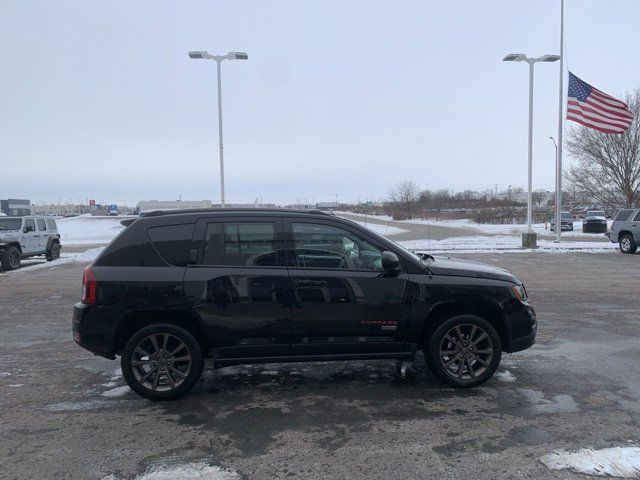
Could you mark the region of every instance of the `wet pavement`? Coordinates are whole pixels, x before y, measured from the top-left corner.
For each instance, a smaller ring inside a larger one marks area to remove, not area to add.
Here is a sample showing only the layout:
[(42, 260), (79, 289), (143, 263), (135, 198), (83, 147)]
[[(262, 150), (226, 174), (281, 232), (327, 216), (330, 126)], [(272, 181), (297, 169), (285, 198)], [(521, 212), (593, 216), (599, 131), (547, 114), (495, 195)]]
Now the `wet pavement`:
[(126, 388), (118, 372), (119, 362), (95, 357), (71, 342), (70, 309), (79, 296), (83, 264), (71, 264), (0, 274), (0, 478), (41, 479), (129, 479), (159, 465), (179, 465), (201, 461), (233, 470), (239, 478), (256, 479), (521, 478), (589, 478), (566, 470), (551, 471), (538, 458), (557, 449), (621, 447), (640, 440), (640, 371), (637, 367), (640, 350), (640, 305), (635, 294), (640, 281), (640, 255), (626, 256), (615, 252), (601, 253), (457, 255), (500, 265), (523, 277), (540, 321), (538, 344), (527, 351), (505, 356), (497, 376), (481, 387), (463, 392), (441, 385), (418, 359), (405, 379), (399, 375), (394, 361), (250, 365), (206, 370), (202, 380), (185, 399), (156, 404), (139, 397)]

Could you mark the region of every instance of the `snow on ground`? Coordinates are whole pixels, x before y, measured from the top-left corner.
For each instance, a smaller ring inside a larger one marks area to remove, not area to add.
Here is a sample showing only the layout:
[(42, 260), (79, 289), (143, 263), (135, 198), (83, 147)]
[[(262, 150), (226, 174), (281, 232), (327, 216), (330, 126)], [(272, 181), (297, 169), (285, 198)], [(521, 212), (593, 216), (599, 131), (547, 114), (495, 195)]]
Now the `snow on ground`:
[(405, 232), (408, 231), (395, 227), (389, 225), (385, 225), (369, 223), (356, 221), (354, 222), (372, 231), (381, 235), (391, 235)]
[(450, 252), (454, 251), (458, 253), (493, 252), (510, 252), (519, 253), (528, 251), (551, 252), (566, 252), (570, 251), (599, 252), (615, 251), (617, 245), (610, 242), (595, 241), (591, 242), (585, 241), (564, 241), (558, 244), (550, 240), (538, 239), (538, 248), (527, 250), (521, 248), (521, 240), (520, 236), (495, 235), (493, 236), (476, 236), (452, 237), (442, 240), (417, 240), (398, 242), (404, 247), (416, 251), (432, 253)]
[[(180, 464), (150, 467), (142, 474), (134, 478), (134, 480), (232, 480), (239, 480), (241, 477), (235, 471), (225, 468), (210, 465), (204, 462), (194, 462), (192, 463)], [(110, 475), (102, 478), (102, 480), (118, 480), (118, 476)]]
[(22, 261), (27, 264), (17, 270), (4, 272), (0, 273), (0, 275), (15, 274), (48, 268), (54, 268), (65, 264), (77, 262), (88, 263), (92, 262), (98, 255), (102, 251), (103, 247), (89, 249), (83, 252), (75, 253), (64, 253), (64, 246), (60, 258), (57, 260), (49, 262), (42, 258), (36, 257), (37, 259), (42, 261), (40, 263), (30, 264), (33, 259), (27, 259)]
[[(467, 228), (479, 230), (484, 233), (494, 235), (519, 235), (527, 230), (526, 224), (482, 224), (476, 223), (468, 219), (450, 220), (442, 220), (438, 221), (418, 219), (406, 220), (402, 222), (408, 223), (427, 224), (442, 226), (448, 226), (458, 228)], [(565, 236), (586, 237), (603, 238), (605, 233), (586, 233), (582, 232), (582, 221), (574, 221), (574, 231), (563, 231), (561, 235)], [(532, 230), (540, 235), (555, 235), (555, 232), (551, 232), (549, 223), (545, 226), (544, 222), (538, 224), (532, 224)], [(608, 220), (608, 227), (610, 230), (612, 220)]]
[[(446, 227), (475, 229), (489, 235), (519, 235), (526, 231), (526, 224), (482, 224), (476, 223), (469, 219), (445, 220), (436, 221), (432, 219), (413, 219), (411, 220), (402, 220), (401, 223), (418, 224), (427, 224)], [(561, 235), (566, 236), (585, 237), (604, 238), (604, 233), (582, 233), (582, 221), (574, 221), (574, 231), (563, 231)], [(544, 222), (537, 224), (532, 224), (532, 230), (540, 235), (554, 236), (556, 232), (551, 232), (550, 225), (546, 225), (546, 230)], [(392, 217), (383, 215), (376, 216), (370, 215), (368, 217), (375, 220), (381, 220), (392, 221)], [(342, 213), (359, 216), (364, 218), (365, 214), (356, 214), (352, 212), (336, 212), (337, 216)], [(613, 220), (608, 220), (608, 228), (610, 229)]]
[(595, 450), (587, 448), (572, 452), (568, 452), (563, 450), (550, 453), (541, 457), (540, 461), (550, 468), (556, 470), (569, 469), (579, 473), (601, 476), (609, 476), (627, 478), (640, 478), (640, 447), (616, 447)]
[(108, 244), (124, 227), (119, 223), (124, 217), (105, 217), (86, 215), (81, 216), (55, 219), (61, 236), (61, 241), (62, 245), (77, 245), (100, 244)]

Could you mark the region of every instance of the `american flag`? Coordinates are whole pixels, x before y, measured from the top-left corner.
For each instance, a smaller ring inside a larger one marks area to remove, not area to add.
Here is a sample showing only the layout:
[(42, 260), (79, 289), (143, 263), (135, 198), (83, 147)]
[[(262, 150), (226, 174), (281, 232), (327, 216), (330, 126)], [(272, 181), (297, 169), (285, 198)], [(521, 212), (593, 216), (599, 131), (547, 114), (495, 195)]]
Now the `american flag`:
[(633, 114), (627, 104), (595, 88), (569, 72), (569, 86), (567, 112), (567, 119), (572, 120), (585, 126), (606, 133), (622, 134), (627, 131), (633, 120)]

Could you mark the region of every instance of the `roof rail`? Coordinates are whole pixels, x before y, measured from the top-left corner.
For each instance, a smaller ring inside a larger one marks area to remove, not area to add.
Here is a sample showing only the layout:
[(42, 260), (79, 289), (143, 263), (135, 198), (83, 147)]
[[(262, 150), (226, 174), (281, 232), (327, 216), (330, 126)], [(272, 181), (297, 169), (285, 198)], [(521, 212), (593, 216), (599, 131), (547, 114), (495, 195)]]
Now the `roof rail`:
[(284, 213), (299, 213), (321, 215), (336, 215), (332, 212), (328, 212), (315, 209), (313, 210), (292, 209), (280, 208), (215, 208), (210, 208), (187, 209), (169, 210), (157, 210), (140, 212), (139, 217), (153, 217), (178, 214), (212, 213), (242, 212), (253, 213), (275, 213), (279, 212)]

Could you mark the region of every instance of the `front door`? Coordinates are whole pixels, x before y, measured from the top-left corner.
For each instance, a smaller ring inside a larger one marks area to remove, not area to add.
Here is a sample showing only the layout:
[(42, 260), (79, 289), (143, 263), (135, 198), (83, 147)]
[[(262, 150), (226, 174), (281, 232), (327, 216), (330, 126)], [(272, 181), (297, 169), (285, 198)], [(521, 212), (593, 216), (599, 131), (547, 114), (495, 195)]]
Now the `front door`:
[(42, 251), (40, 247), (40, 235), (36, 230), (35, 223), (34, 219), (25, 219), (23, 226), (23, 232), (21, 244), (22, 252), (25, 254), (31, 254), (36, 253)]
[(401, 271), (385, 272), (382, 268), (381, 258), (384, 247), (376, 242), (374, 238), (367, 238), (355, 229), (323, 220), (285, 220), (285, 228), (293, 242), (289, 271), (292, 287), (292, 317), (293, 321), (291, 355), (320, 354), (359, 354), (403, 351), (402, 329), (407, 323), (410, 307), (403, 301), (407, 279), (407, 275)]
[(240, 216), (199, 220), (196, 225), (193, 245), (197, 247), (192, 253), (192, 262), (186, 269), (184, 287), (185, 299), (200, 316), (209, 337), (213, 340), (214, 358), (269, 357), (287, 355), (291, 323), (290, 293), (282, 231), (282, 220), (278, 217), (254, 217)]

